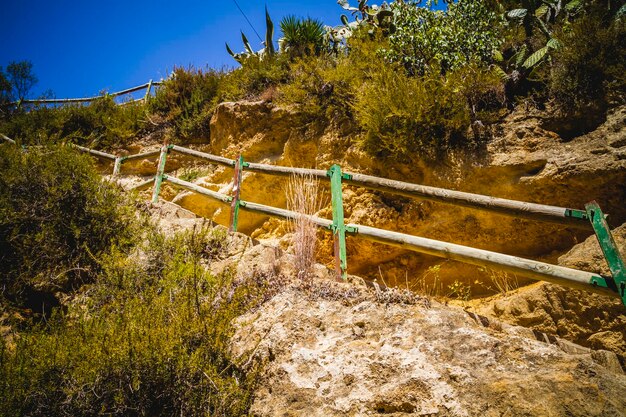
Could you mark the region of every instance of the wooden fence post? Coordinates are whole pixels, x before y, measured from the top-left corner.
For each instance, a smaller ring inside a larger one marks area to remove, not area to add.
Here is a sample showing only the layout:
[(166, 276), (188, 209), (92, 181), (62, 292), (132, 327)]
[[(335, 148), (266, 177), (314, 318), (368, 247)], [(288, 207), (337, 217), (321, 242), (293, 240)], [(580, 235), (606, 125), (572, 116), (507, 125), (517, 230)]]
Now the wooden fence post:
[(242, 177), (242, 172), (245, 164), (243, 156), (241, 154), (235, 162), (233, 182), (233, 193), (231, 205), (229, 232), (236, 232), (238, 225), (238, 219), (240, 204), (240, 197)]
[(166, 141), (161, 149), (159, 163), (155, 177), (154, 181), (154, 185), (152, 201), (154, 203), (158, 202), (158, 199), (165, 169), (166, 160), (167, 158), (167, 154), (169, 150), (169, 146)]
[(147, 90), (146, 88), (146, 93), (144, 97), (144, 102), (148, 102), (147, 101), (150, 96), (152, 86), (153, 82), (153, 81), (151, 78), (148, 83)]

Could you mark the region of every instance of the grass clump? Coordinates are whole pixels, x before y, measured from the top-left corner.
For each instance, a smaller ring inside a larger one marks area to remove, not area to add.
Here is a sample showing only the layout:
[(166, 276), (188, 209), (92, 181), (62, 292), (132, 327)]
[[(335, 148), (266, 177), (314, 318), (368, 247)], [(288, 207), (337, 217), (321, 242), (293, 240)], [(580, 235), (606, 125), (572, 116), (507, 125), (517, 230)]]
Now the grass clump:
[(287, 206), (288, 210), (295, 212), (296, 216), (290, 223), (290, 230), (293, 234), (292, 241), (295, 260), (294, 262), (298, 278), (305, 280), (312, 278), (313, 268), (315, 264), (315, 260), (317, 241), (317, 227), (310, 217), (313, 216), (320, 211), (325, 204), (324, 200), (320, 196), (321, 192), (318, 181), (309, 174), (291, 176), (286, 188)]
[(242, 367), (248, 358), (232, 358), (227, 344), (233, 331), (232, 320), (259, 301), (258, 286), (238, 284), (231, 275), (213, 276), (202, 266), (211, 259), (209, 255), (224, 239), (207, 228), (200, 228), (169, 238), (155, 238), (145, 250), (148, 259), (160, 258), (159, 269), (137, 259), (114, 254), (103, 261), (104, 271), (95, 283), (64, 312), (59, 312), (45, 324), (20, 335), (13, 346), (3, 345), (0, 351), (0, 415), (109, 416), (238, 416), (247, 415), (255, 378), (255, 370)]
[(494, 118), (493, 107), (497, 110), (501, 87), (499, 79), (480, 67), (467, 67), (444, 76), (437, 74), (428, 74), (421, 77), (410, 77), (403, 73), (390, 68), (380, 70), (358, 92), (354, 108), (356, 120), (364, 131), (363, 144), (368, 151), (379, 156), (408, 157), (414, 156), (434, 160), (441, 159), (446, 152), (454, 148), (470, 149), (476, 146), (475, 137), (468, 134), (468, 129), (473, 122), (489, 121)]
[(100, 269), (98, 258), (109, 252), (112, 247), (124, 248), (132, 245), (138, 224), (132, 207), (117, 189), (103, 182), (93, 167), (89, 158), (67, 147), (30, 147), (26, 152), (15, 145), (1, 145), (0, 160), (0, 246), (0, 282), (3, 296), (12, 301), (35, 310), (41, 309), (46, 298), (57, 292), (68, 292), (91, 280)]
[(242, 67), (233, 70), (226, 75), (220, 84), (218, 91), (218, 102), (259, 99), (260, 98), (271, 100), (273, 97), (272, 90), (281, 84), (288, 82), (289, 78), (289, 61), (287, 56), (283, 55), (277, 55), (262, 59), (256, 56), (252, 56), (247, 59)]

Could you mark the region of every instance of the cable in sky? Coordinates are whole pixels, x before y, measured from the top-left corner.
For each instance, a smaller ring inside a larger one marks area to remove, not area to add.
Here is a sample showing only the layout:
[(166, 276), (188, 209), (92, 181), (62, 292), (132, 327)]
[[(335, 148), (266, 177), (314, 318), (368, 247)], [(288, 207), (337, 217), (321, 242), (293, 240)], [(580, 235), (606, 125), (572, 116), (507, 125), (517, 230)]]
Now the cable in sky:
[(259, 34), (254, 27), (248, 18), (239, 5), (236, 0), (233, 0), (233, 1), (237, 7), (257, 36), (262, 43), (263, 41)]

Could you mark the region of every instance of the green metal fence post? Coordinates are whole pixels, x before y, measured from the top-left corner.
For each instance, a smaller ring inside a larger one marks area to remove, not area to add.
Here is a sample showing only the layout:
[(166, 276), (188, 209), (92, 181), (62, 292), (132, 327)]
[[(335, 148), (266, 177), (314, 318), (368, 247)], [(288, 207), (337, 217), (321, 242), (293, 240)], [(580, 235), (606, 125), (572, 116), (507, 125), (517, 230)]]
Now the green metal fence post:
[(335, 163), (329, 170), (326, 175), (330, 177), (331, 187), (331, 199), (333, 218), (333, 223), (331, 227), (333, 234), (334, 244), (335, 266), (338, 277), (344, 280), (347, 278), (347, 262), (346, 239), (346, 227), (344, 221), (344, 216), (342, 192), (342, 179), (350, 179), (350, 174), (342, 174), (341, 167)]
[(606, 221), (605, 216), (596, 201), (593, 201), (585, 205), (587, 215), (591, 222), (601, 249), (611, 272), (613, 280), (597, 280), (590, 284), (609, 288), (617, 292), (620, 296), (625, 306), (626, 304), (626, 268), (623, 260), (616, 245), (609, 227)]
[(240, 196), (242, 177), (242, 172), (245, 165), (244, 159), (242, 155), (239, 155), (238, 159), (235, 161), (233, 183), (233, 194), (231, 204), (230, 223), (229, 227), (229, 231), (233, 232), (237, 231), (238, 224), (238, 220), (240, 204)]
[(158, 202), (158, 199), (165, 169), (166, 160), (170, 147), (166, 142), (162, 147), (159, 160), (159, 164), (157, 170), (154, 181), (154, 185), (152, 201), (154, 203)]

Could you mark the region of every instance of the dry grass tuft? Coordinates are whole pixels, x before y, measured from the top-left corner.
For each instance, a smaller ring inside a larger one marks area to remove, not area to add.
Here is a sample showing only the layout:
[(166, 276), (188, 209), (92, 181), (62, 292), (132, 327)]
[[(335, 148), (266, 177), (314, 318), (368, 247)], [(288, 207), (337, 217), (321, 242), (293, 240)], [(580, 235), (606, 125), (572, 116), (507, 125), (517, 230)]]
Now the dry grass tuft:
[(311, 278), (313, 267), (315, 263), (315, 256), (317, 241), (317, 229), (310, 217), (319, 212), (324, 205), (324, 199), (320, 197), (321, 193), (318, 181), (312, 176), (303, 174), (290, 177), (286, 190), (287, 208), (297, 214), (294, 219), (290, 222), (290, 230), (293, 234), (293, 249), (295, 257), (294, 263), (300, 279), (307, 279)]

